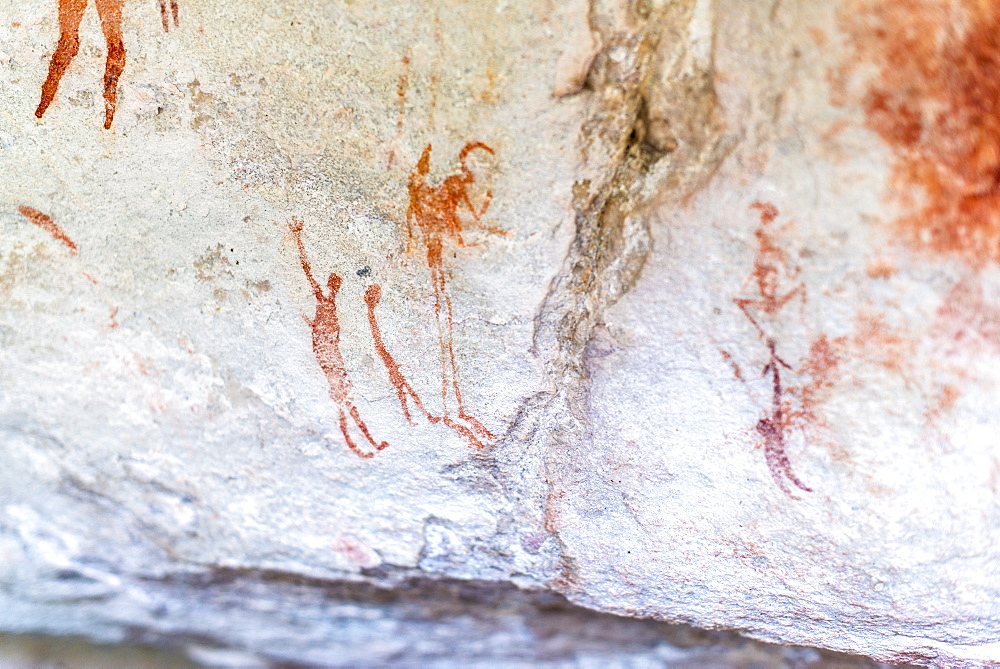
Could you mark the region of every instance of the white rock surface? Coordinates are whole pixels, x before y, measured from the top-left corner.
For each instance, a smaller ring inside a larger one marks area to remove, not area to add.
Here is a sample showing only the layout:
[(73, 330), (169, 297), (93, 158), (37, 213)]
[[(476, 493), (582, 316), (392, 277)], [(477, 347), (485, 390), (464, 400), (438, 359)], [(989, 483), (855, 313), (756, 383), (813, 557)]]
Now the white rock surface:
[[(798, 2), (682, 0), (458, 3), (180, 0), (177, 25), (152, 2), (125, 4), (122, 25), (126, 57), (111, 128), (104, 130), (104, 38), (94, 5), (83, 14), (79, 49), (41, 120), (34, 115), (59, 33), (56, 0), (0, 1), (0, 463), (0, 631), (83, 635), (109, 641), (201, 634), (200, 647), (232, 649), (203, 661), (385, 662), (419, 646), (420, 628), (381, 624), (377, 595), (352, 610), (327, 588), (393, 592), (408, 579), (491, 582), (555, 591), (598, 611), (741, 630), (759, 639), (953, 667), (1000, 661), (1000, 460), (1000, 343), (997, 167), (1000, 91), (992, 75), (1000, 50), (988, 36), (1000, 12), (971, 0)], [(329, 607), (347, 606), (350, 634), (331, 632)], [(393, 643), (400, 649), (346, 652), (351, 643)], [(323, 293), (319, 303), (305, 275), (302, 252)]]

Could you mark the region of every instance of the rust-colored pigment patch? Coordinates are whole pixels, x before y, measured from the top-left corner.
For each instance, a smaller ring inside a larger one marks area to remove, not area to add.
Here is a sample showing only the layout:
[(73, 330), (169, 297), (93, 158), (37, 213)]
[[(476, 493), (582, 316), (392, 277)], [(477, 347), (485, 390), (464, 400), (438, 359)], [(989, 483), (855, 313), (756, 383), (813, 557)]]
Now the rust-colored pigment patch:
[(729, 364), (733, 372), (735, 378), (741, 382), (746, 382), (741, 367), (733, 358), (732, 354), (723, 349), (719, 349), (723, 360)]
[(981, 283), (967, 278), (956, 284), (944, 299), (938, 309), (932, 331), (942, 343), (940, 352), (946, 356), (955, 356), (960, 350), (966, 355), (980, 352), (994, 354), (1000, 350), (1000, 307), (985, 297)]
[[(42, 86), (41, 98), (35, 114), (40, 120), (54, 99), (61, 80), (73, 58), (77, 55), (80, 46), (79, 31), (88, 0), (58, 0), (59, 41), (50, 63), (48, 75)], [(104, 77), (105, 118), (104, 129), (110, 129), (116, 110), (118, 81), (126, 63), (126, 54), (122, 31), (122, 13), (124, 0), (94, 0), (100, 20), (107, 47), (106, 67)], [(167, 0), (160, 0), (161, 17), (164, 30), (169, 31)], [(169, 0), (174, 26), (179, 25), (179, 12), (176, 0)]]
[(891, 260), (883, 258), (876, 258), (868, 262), (866, 272), (868, 277), (874, 279), (888, 279), (895, 275), (898, 270), (896, 264)]
[(69, 252), (74, 255), (78, 253), (78, 249), (74, 241), (54, 222), (50, 216), (36, 209), (26, 206), (21, 206), (17, 209), (21, 214), (34, 224), (49, 233), (53, 238), (62, 243), (69, 248)]
[(789, 388), (788, 393), (798, 399), (796, 403), (788, 408), (789, 422), (804, 428), (821, 424), (823, 419), (819, 411), (821, 401), (828, 391), (832, 389), (840, 376), (840, 367), (845, 357), (844, 349), (848, 339), (842, 337), (831, 340), (825, 335), (820, 335), (811, 345), (808, 354), (800, 364), (798, 370), (804, 381), (797, 386)]
[(410, 69), (411, 63), (409, 52), (401, 60), (403, 70), (399, 77), (397, 88), (397, 95), (399, 108), (397, 122), (397, 128), (401, 130), (405, 122), (407, 103), (407, 94), (409, 86)]
[(891, 184), (905, 212), (895, 224), (902, 238), (918, 248), (957, 257), (974, 267), (1000, 260), (1000, 14), (1000, 3), (983, 0), (850, 0), (841, 7), (840, 22), (853, 47), (853, 55), (834, 76), (834, 95), (849, 89), (852, 75), (874, 64), (877, 73), (866, 81), (860, 97), (868, 127), (877, 133), (895, 153)]
[(916, 344), (915, 340), (906, 337), (904, 332), (890, 325), (883, 314), (863, 309), (856, 314), (851, 340), (851, 347), (857, 357), (879, 365), (892, 372), (902, 374), (909, 366), (914, 357)]
[[(341, 277), (334, 273), (329, 274), (326, 294), (313, 276), (302, 238), (303, 221), (293, 218), (289, 228), (295, 240), (302, 269), (309, 283), (316, 301), (315, 317), (306, 320), (312, 330), (312, 339), (314, 355), (325, 375), (329, 386), (329, 396), (339, 408), (339, 426), (349, 448), (361, 458), (371, 458), (377, 452), (389, 447), (387, 442), (376, 442), (351, 398), (352, 385), (346, 369), (340, 346), (340, 326), (337, 311), (336, 298), (342, 283)], [(373, 450), (361, 449), (351, 435), (350, 425), (351, 421)]]
[[(443, 423), (463, 436), (474, 447), (483, 448), (483, 440), (492, 441), (496, 438), (479, 420), (468, 414), (463, 403), (453, 343), (454, 317), (448, 286), (450, 272), (444, 265), (445, 244), (449, 242), (465, 248), (462, 232), (469, 224), (491, 233), (506, 235), (506, 231), (485, 225), (482, 218), (492, 199), (492, 193), (487, 191), (482, 205), (477, 208), (470, 199), (469, 188), (475, 181), (475, 176), (467, 165), (467, 157), (473, 150), (481, 150), (493, 155), (493, 149), (481, 142), (468, 142), (458, 155), (460, 172), (447, 177), (437, 186), (428, 183), (432, 147), (428, 143), (410, 177), (408, 185), (409, 203), (406, 219), (408, 249), (413, 246), (414, 228), (419, 231), (426, 255), (426, 264), (430, 268), (439, 341), (442, 385)], [(469, 220), (459, 217), (459, 210), (463, 207), (469, 211)]]

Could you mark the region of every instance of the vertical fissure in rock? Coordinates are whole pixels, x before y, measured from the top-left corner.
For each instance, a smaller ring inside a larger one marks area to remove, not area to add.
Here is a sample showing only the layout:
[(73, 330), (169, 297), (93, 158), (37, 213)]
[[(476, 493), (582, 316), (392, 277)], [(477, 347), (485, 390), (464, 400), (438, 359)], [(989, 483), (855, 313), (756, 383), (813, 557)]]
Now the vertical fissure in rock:
[(607, 310), (636, 284), (652, 246), (648, 217), (654, 206), (682, 201), (719, 165), (726, 144), (717, 110), (710, 53), (700, 60), (692, 47), (694, 18), (711, 7), (711, 0), (684, 0), (680, 2), (593, 0), (590, 9), (591, 28), (602, 46), (593, 62), (582, 95), (587, 95), (589, 108), (579, 136), (583, 178), (574, 185), (575, 238), (535, 320), (534, 351), (545, 366), (552, 389), (526, 402), (507, 440), (489, 455), (502, 468), (509, 492), (524, 508), (525, 517), (534, 518), (556, 546), (546, 554), (551, 584), (560, 590), (573, 591), (572, 559), (559, 537), (559, 505), (564, 485), (580, 474), (568, 453), (592, 442), (587, 415), (588, 382), (584, 354), (592, 332)]

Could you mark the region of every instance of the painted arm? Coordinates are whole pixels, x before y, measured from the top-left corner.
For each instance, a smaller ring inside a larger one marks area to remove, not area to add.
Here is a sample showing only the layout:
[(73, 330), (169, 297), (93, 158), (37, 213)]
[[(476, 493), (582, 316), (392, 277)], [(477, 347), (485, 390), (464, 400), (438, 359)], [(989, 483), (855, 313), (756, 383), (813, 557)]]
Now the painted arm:
[(313, 292), (317, 299), (323, 299), (323, 294), (321, 289), (311, 272), (311, 267), (306, 254), (302, 237), (303, 222), (300, 219), (293, 217), (289, 227), (295, 239), (301, 265)]
[(748, 308), (751, 305), (756, 305), (761, 303), (760, 300), (745, 298), (734, 298), (733, 301), (740, 309), (757, 330), (760, 336), (764, 337), (764, 331), (750, 312)]
[(510, 235), (510, 232), (497, 227), (489, 226), (483, 224), (481, 219), (491, 203), (492, 199), (492, 191), (486, 191), (483, 206), (478, 212), (472, 204), (467, 191), (462, 194), (461, 201), (471, 213), (476, 224), (481, 229), (496, 234), (504, 236)]

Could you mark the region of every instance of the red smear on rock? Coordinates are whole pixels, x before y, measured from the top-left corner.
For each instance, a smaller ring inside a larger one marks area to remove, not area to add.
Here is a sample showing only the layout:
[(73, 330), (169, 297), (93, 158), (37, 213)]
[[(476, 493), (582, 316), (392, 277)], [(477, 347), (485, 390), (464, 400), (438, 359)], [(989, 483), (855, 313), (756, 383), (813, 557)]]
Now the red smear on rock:
[(965, 280), (955, 285), (945, 298), (937, 312), (933, 331), (943, 343), (941, 352), (947, 355), (955, 355), (959, 348), (970, 353), (978, 352), (993, 353), (1000, 351), (1000, 309), (984, 295), (983, 287), (977, 281)]
[(895, 153), (891, 183), (905, 212), (895, 223), (902, 238), (917, 248), (959, 258), (974, 267), (1000, 260), (1000, 3), (971, 0), (855, 0), (844, 3), (840, 22), (855, 52), (839, 73), (841, 87), (853, 72), (873, 64), (877, 73), (867, 81), (861, 100), (868, 127), (877, 133)]
[(78, 251), (76, 244), (48, 215), (36, 209), (26, 206), (19, 206), (18, 211), (30, 221), (37, 226), (49, 233), (51, 236), (65, 245), (70, 249), (70, 253), (75, 255)]

